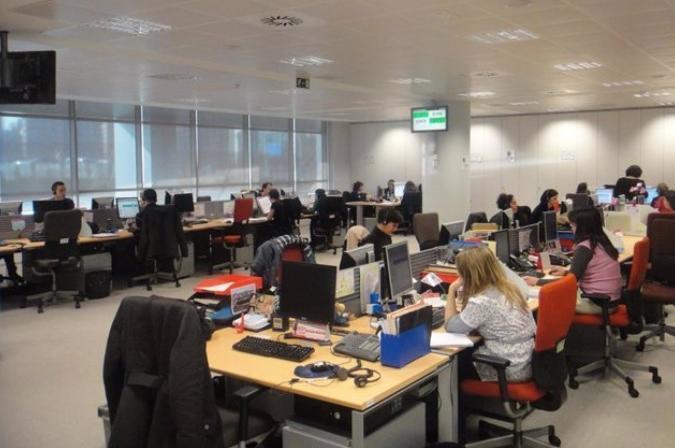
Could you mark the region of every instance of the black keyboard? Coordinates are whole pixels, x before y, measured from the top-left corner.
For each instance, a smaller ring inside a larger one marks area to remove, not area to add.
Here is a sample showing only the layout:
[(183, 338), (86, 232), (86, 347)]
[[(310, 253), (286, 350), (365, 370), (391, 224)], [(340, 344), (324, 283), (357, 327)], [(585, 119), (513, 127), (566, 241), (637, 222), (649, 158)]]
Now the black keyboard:
[(314, 351), (314, 348), (300, 345), (292, 344), (251, 336), (247, 336), (233, 345), (233, 349), (239, 351), (262, 356), (272, 357), (297, 362), (301, 362), (308, 358)]
[(545, 273), (535, 270), (528, 270), (530, 271), (519, 272), (518, 275), (522, 277), (528, 276), (529, 277), (541, 278), (545, 277)]
[(436, 329), (439, 328), (443, 326), (445, 322), (445, 308), (437, 307), (432, 309), (432, 329)]
[(369, 335), (354, 333), (346, 335), (334, 348), (334, 351), (355, 358), (374, 362), (378, 360), (380, 356), (380, 342), (377, 335)]
[(46, 240), (45, 234), (42, 232), (35, 232), (31, 234), (30, 233), (29, 240), (32, 242), (42, 242)]

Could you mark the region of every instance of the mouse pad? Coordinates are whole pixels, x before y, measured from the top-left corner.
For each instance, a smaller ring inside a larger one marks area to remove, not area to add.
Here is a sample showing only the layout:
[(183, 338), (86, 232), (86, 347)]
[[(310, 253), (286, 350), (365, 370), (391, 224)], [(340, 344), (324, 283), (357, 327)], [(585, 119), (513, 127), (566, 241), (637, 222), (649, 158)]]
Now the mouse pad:
[(295, 368), (294, 373), (295, 376), (301, 378), (332, 378), (336, 375), (332, 369), (322, 372), (313, 372), (311, 369), (311, 364), (307, 364), (309, 365), (299, 366)]

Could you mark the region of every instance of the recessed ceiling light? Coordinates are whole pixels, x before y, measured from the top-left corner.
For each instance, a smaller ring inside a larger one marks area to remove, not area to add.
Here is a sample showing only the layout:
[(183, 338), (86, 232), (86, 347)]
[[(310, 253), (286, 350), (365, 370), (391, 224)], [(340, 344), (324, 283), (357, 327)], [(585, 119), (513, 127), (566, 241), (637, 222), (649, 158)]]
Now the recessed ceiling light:
[(199, 76), (189, 74), (173, 73), (167, 74), (157, 74), (148, 76), (148, 78), (163, 80), (172, 81), (195, 81), (199, 80)]
[(582, 61), (584, 62), (579, 62), (559, 64), (554, 65), (555, 68), (562, 71), (576, 71), (594, 69), (598, 68), (603, 67), (603, 64), (595, 61), (586, 62), (588, 61)]
[(537, 101), (523, 101), (521, 102), (510, 102), (509, 105), (514, 106), (524, 106), (533, 105), (537, 105), (540, 103)]
[(172, 26), (154, 22), (123, 16), (119, 16), (117, 17), (107, 18), (90, 23), (89, 27), (102, 29), (136, 35), (146, 35), (155, 32), (167, 31), (172, 29)]
[(387, 82), (403, 85), (422, 84), (431, 82), (430, 80), (422, 78), (398, 78), (394, 79), (391, 79)]
[(377, 100), (376, 99), (372, 100), (356, 100), (352, 101), (352, 104), (359, 105), (374, 105), (385, 104), (385, 101), (381, 100)]
[(635, 94), (634, 93), (634, 97), (639, 98), (649, 98), (658, 97), (669, 96), (672, 94), (669, 92), (652, 92), (646, 91), (648, 92), (643, 92)]
[(512, 8), (527, 7), (531, 6), (532, 2), (532, 0), (507, 0), (504, 6), (508, 8)]
[(271, 16), (267, 16), (260, 19), (263, 24), (278, 28), (287, 28), (297, 26), (303, 23), (302, 19), (298, 17), (285, 15), (273, 15)]
[(545, 91), (544, 94), (547, 95), (555, 96), (571, 94), (577, 93), (573, 90), (563, 89), (559, 90), (555, 90)]
[(661, 106), (671, 106), (675, 105), (675, 102), (662, 102), (658, 104)]
[(288, 95), (292, 95), (307, 94), (311, 93), (309, 89), (282, 89), (280, 90), (270, 90), (269, 92), (273, 94)]
[(185, 103), (196, 104), (207, 103), (211, 101), (207, 99), (197, 98), (181, 98), (176, 100), (176, 101)]
[(479, 91), (475, 92), (467, 92), (458, 94), (458, 96), (474, 98), (481, 98), (490, 97), (495, 95), (495, 93), (490, 91)]
[(503, 30), (492, 32), (486, 32), (473, 34), (468, 37), (472, 39), (485, 44), (497, 44), (532, 40), (539, 39), (538, 35), (530, 31), (520, 28), (519, 29)]
[(488, 71), (485, 71), (481, 72), (476, 72), (471, 74), (472, 77), (479, 78), (492, 78), (497, 77), (502, 75), (501, 73)]
[(286, 111), (290, 108), (287, 106), (267, 106), (265, 107), (261, 107), (260, 110), (265, 111), (275, 112), (280, 111)]
[(312, 66), (318, 66), (333, 63), (334, 61), (327, 59), (314, 56), (305, 56), (303, 57), (293, 57), (285, 59), (280, 60), (281, 63), (287, 64), (299, 67)]
[(644, 83), (643, 81), (639, 80), (631, 80), (629, 81), (620, 81), (604, 82), (601, 84), (605, 87), (621, 87), (628, 86), (643, 85)]

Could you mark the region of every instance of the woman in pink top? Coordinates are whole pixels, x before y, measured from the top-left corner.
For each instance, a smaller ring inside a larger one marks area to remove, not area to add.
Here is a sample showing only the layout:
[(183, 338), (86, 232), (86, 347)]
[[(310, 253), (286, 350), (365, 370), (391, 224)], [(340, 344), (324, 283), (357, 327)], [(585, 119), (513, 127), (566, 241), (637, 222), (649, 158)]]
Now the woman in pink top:
[[(578, 280), (578, 285), (582, 292), (589, 294), (600, 294), (609, 296), (612, 302), (621, 299), (622, 280), (618, 258), (618, 252), (604, 232), (600, 212), (595, 208), (576, 209), (568, 214), (569, 220), (575, 235), (575, 250), (569, 273), (573, 273)], [(585, 314), (599, 314), (603, 311), (600, 306), (596, 305), (588, 299), (582, 298), (577, 305), (577, 312)], [(562, 276), (569, 272), (563, 268), (556, 267), (551, 270), (552, 275)], [(547, 280), (538, 280), (534, 278), (525, 278), (526, 282), (531, 285), (542, 284)]]

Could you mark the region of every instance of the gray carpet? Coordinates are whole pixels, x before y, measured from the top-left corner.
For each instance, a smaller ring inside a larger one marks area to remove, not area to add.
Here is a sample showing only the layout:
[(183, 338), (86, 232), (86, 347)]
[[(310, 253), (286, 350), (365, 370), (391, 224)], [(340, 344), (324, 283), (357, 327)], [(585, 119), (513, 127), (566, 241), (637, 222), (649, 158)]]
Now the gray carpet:
[[(104, 440), (101, 422), (96, 413), (97, 407), (105, 401), (101, 376), (102, 362), (108, 330), (120, 300), (127, 295), (146, 293), (142, 286), (115, 292), (111, 297), (85, 302), (80, 310), (75, 310), (72, 303), (64, 303), (48, 308), (39, 316), (34, 308), (8, 310), (0, 314), (0, 448), (73, 448), (77, 447), (104, 448)], [(615, 378), (583, 384), (576, 390), (570, 390), (568, 400), (559, 411), (552, 413), (538, 411), (528, 419), (526, 427), (555, 424), (565, 447), (583, 448), (587, 447), (654, 448), (675, 446), (675, 428), (672, 423), (675, 398), (675, 339), (669, 338), (665, 345), (654, 341), (644, 353), (636, 354), (631, 343), (626, 344), (626, 355), (638, 361), (658, 365), (663, 377), (663, 385), (653, 385), (649, 374), (635, 373), (634, 378), (641, 395), (636, 400), (629, 397), (621, 380)], [(182, 280), (182, 288), (177, 289), (170, 282), (155, 287), (154, 294), (186, 299), (198, 278)], [(339, 258), (328, 253), (319, 255), (318, 262), (336, 264)]]

